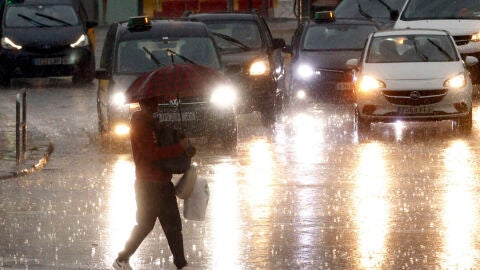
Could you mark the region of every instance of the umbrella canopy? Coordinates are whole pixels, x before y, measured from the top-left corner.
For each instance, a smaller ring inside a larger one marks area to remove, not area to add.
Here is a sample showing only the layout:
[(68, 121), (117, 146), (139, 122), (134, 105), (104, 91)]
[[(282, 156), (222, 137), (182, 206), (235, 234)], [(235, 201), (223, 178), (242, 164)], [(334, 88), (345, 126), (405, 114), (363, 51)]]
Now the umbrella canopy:
[(127, 90), (125, 94), (128, 103), (138, 102), (143, 99), (156, 98), (161, 102), (167, 102), (173, 99), (189, 97), (205, 96), (208, 95), (214, 86), (226, 82), (226, 77), (221, 73), (211, 68), (200, 65), (188, 63), (174, 64), (165, 67), (161, 67), (149, 73), (144, 74), (138, 77)]

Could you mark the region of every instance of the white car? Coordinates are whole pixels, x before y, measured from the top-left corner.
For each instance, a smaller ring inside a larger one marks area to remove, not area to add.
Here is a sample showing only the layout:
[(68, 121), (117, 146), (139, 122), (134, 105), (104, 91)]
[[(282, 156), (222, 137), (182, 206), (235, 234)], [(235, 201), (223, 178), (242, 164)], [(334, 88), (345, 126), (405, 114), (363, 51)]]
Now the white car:
[[(407, 0), (394, 25), (394, 29), (420, 28), (425, 29), (440, 29), (448, 31), (454, 39), (462, 56), (474, 56), (480, 59), (480, 1), (474, 0), (464, 0), (460, 1), (450, 0), (437, 0), (433, 1), (419, 0)], [(480, 65), (469, 68), (474, 84), (480, 82)]]
[(395, 122), (399, 120), (412, 121), (429, 121), (452, 120), (456, 121), (460, 130), (468, 133), (472, 127), (472, 82), (467, 67), (479, 63), (477, 58), (469, 56), (463, 61), (452, 37), (445, 30), (435, 30), (408, 29), (402, 30), (379, 31), (370, 35), (360, 59), (351, 59), (347, 61), (347, 67), (354, 69), (355, 93), (356, 99), (355, 122), (359, 132), (364, 132), (370, 129), (370, 122)]

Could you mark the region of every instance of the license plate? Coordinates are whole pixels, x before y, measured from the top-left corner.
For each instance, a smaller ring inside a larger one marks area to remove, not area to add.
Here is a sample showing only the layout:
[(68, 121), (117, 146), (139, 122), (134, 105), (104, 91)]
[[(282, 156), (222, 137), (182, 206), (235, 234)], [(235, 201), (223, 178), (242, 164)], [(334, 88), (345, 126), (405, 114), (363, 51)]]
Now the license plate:
[[(160, 113), (156, 114), (156, 118), (157, 118), (159, 122), (179, 122), (181, 121), (180, 116), (181, 115), (177, 112), (173, 113)], [(194, 112), (182, 112), (182, 121), (194, 121), (196, 120), (196, 116)]]
[(433, 112), (433, 110), (431, 107), (427, 106), (405, 106), (403, 107), (397, 107), (397, 113), (402, 114), (429, 114)]
[(61, 65), (67, 63), (68, 61), (62, 57), (54, 57), (52, 58), (37, 58), (33, 59), (33, 64), (36, 65)]
[(342, 83), (337, 83), (336, 86), (336, 90), (346, 91), (347, 90), (353, 90), (354, 86), (355, 85), (351, 82), (340, 82)]

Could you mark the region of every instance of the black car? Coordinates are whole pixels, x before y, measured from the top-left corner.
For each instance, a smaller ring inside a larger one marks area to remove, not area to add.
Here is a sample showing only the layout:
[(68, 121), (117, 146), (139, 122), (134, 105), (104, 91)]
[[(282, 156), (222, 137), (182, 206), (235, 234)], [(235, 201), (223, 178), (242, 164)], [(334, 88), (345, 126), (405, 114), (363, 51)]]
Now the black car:
[(362, 20), (335, 20), (332, 12), (319, 12), (316, 19), (304, 21), (299, 26), (295, 32), (288, 50), (292, 55), (289, 75), (288, 100), (293, 104), (308, 101), (353, 101), (353, 88), (352, 71), (345, 66), (347, 60), (353, 58), (359, 58), (368, 35), (377, 30), (376, 25), (370, 21)]
[(231, 77), (240, 87), (238, 111), (244, 113), (260, 111), (264, 124), (269, 126), (275, 121), (276, 113), (281, 110), (285, 86), (285, 76), (282, 52), (286, 42), (282, 39), (273, 38), (270, 29), (262, 16), (255, 12), (249, 13), (236, 13), (222, 12), (218, 13), (201, 13), (187, 15), (191, 19), (205, 23), (212, 33), (219, 48), (222, 60), (227, 67)]
[[(100, 133), (108, 138), (108, 142), (125, 142), (129, 135), (129, 119), (131, 112), (137, 108), (136, 104), (126, 104), (125, 92), (134, 81), (140, 76), (163, 67), (187, 62), (208, 67), (222, 73), (223, 67), (214, 41), (204, 23), (182, 20), (174, 20), (150, 19), (146, 17), (133, 17), (128, 20), (111, 24), (107, 33), (105, 40), (99, 68), (96, 72), (96, 76), (99, 80), (97, 102)], [(159, 111), (170, 111), (164, 115), (157, 114), (159, 121), (168, 122), (174, 122), (183, 121), (186, 135), (190, 137), (207, 136), (219, 138), (225, 147), (232, 148), (237, 145), (237, 124), (234, 106), (236, 90), (228, 84), (216, 89), (216, 82), (211, 82), (212, 88), (209, 95), (186, 98), (175, 98), (164, 104), (159, 104)], [(175, 117), (173, 112), (181, 110), (183, 118)]]
[(81, 2), (76, 0), (8, 0), (3, 6), (1, 46), (0, 51), (0, 85), (8, 86), (12, 77), (39, 77), (62, 76), (73, 76), (73, 83), (82, 83), (89, 82), (94, 79), (95, 65), (94, 45), (88, 31), (98, 24), (94, 21), (89, 21), (87, 15)]

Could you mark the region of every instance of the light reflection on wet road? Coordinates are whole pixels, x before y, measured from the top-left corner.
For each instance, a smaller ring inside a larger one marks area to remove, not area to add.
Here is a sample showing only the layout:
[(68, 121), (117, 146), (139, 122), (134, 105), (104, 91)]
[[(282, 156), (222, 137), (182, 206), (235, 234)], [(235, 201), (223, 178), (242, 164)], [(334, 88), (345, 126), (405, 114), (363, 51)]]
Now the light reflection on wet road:
[[(185, 248), (192, 269), (473, 269), (480, 266), (479, 211), (478, 158), (480, 154), (480, 107), (474, 107), (474, 128), (471, 136), (462, 136), (449, 122), (433, 123), (384, 124), (374, 125), (368, 138), (360, 141), (353, 131), (353, 109), (352, 105), (318, 104), (316, 108), (286, 115), (279, 121), (273, 133), (261, 127), (256, 114), (242, 116), (240, 141), (237, 153), (230, 153), (200, 143), (195, 161), (199, 164), (199, 176), (208, 179), (211, 193), (206, 222), (184, 221)], [(63, 97), (54, 94), (55, 90), (31, 91), (28, 96), (40, 100), (48, 96), (53, 104), (63, 98), (62, 105), (56, 105), (57, 114), (41, 114), (48, 109), (32, 104), (30, 120), (56, 143), (57, 149), (46, 169), (36, 174), (2, 183), (0, 190), (0, 269), (15, 267), (34, 269), (107, 269), (127, 238), (134, 221), (135, 211), (133, 188), (134, 167), (129, 153), (104, 153), (92, 137), (96, 123), (86, 124), (94, 118), (94, 102), (83, 102), (90, 96), (81, 91), (65, 89)], [(158, 223), (132, 259), (132, 264), (139, 269), (174, 269), (171, 256)], [(67, 119), (77, 117), (73, 123)]]

